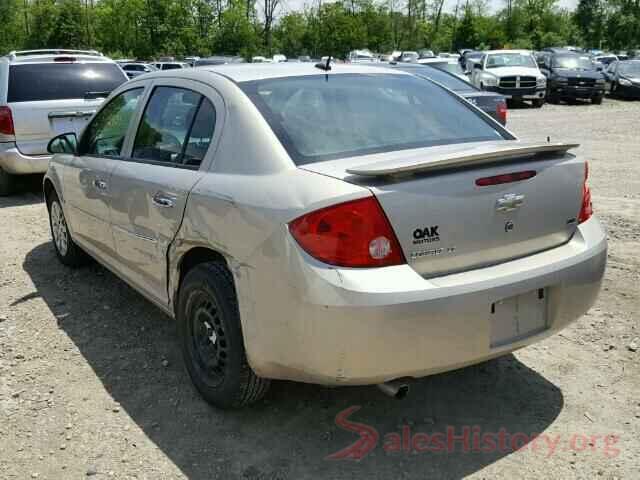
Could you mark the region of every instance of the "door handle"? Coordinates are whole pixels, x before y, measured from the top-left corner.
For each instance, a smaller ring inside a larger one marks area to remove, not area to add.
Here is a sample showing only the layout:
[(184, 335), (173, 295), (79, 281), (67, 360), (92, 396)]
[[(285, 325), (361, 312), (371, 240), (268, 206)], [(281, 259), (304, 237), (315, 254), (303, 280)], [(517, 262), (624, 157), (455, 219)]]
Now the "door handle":
[(152, 199), (153, 204), (159, 207), (164, 208), (173, 208), (175, 205), (175, 198), (165, 194), (158, 192), (160, 193), (156, 193)]
[(95, 179), (93, 182), (93, 184), (97, 189), (102, 190), (106, 190), (108, 185), (107, 184), (105, 181), (99, 179)]

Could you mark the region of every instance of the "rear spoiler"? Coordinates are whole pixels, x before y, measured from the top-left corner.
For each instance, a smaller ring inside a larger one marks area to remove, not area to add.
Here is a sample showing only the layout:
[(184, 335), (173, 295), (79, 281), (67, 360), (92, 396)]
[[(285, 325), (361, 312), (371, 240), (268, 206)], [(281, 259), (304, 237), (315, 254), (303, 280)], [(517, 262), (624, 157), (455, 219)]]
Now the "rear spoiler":
[(528, 143), (507, 141), (501, 147), (494, 144), (490, 146), (481, 145), (455, 152), (436, 153), (432, 155), (427, 154), (419, 157), (405, 158), (396, 160), (380, 161), (346, 169), (347, 173), (360, 176), (371, 176), (375, 177), (411, 173), (424, 172), (433, 170), (463, 166), (471, 166), (512, 160), (516, 157), (552, 153), (565, 154), (568, 150), (578, 147), (580, 144), (554, 143)]

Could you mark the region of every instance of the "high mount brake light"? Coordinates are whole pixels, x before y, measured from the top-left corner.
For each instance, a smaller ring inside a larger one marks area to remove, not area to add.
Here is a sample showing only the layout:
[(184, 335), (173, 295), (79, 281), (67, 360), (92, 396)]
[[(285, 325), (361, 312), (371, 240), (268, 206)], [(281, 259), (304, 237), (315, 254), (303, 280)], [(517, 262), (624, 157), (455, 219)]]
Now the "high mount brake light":
[(536, 171), (530, 170), (526, 171), (515, 172), (487, 177), (480, 178), (475, 180), (475, 184), (481, 187), (515, 182), (524, 180), (532, 178), (536, 175)]
[(401, 247), (387, 218), (375, 197), (369, 197), (342, 203), (311, 212), (292, 221), (289, 225), (289, 231), (301, 247), (310, 255), (320, 261), (334, 266), (364, 268), (397, 265), (406, 263)]

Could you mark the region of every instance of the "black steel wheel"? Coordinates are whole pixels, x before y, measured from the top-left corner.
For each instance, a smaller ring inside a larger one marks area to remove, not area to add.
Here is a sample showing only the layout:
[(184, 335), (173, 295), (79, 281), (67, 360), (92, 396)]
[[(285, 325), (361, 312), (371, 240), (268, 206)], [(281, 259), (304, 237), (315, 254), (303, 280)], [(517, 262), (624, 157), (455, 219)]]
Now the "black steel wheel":
[(266, 393), (271, 381), (259, 377), (254, 373), (247, 361), (233, 277), (225, 265), (218, 262), (206, 262), (196, 266), (186, 274), (181, 285), (178, 302), (177, 315), (181, 346), (186, 368), (196, 388), (209, 403), (221, 408), (237, 408), (259, 401)]

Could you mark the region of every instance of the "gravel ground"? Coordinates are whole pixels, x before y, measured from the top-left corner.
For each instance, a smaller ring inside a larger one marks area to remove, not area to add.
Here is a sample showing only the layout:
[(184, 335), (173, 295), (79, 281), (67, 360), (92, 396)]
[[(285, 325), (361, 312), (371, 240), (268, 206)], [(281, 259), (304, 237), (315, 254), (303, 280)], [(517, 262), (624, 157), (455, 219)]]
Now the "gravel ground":
[[(607, 227), (610, 240), (609, 264), (601, 297), (591, 312), (560, 334), (541, 343), (492, 362), (419, 380), (404, 401), (390, 400), (373, 387), (332, 389), (278, 381), (264, 402), (244, 411), (219, 412), (202, 401), (188, 381), (175, 340), (176, 331), (170, 320), (110, 273), (95, 265), (75, 272), (61, 266), (54, 256), (37, 178), (26, 194), (0, 199), (0, 398), (0, 478), (80, 479), (85, 477), (154, 479), (177, 478), (213, 479), (402, 478), (497, 478), (638, 478), (640, 442), (640, 330), (638, 326), (640, 299), (640, 225), (640, 102), (623, 102), (606, 99), (604, 105), (546, 105), (540, 110), (525, 108), (510, 111), (509, 127), (523, 138), (581, 142), (580, 153), (590, 161), (595, 210)], [(457, 436), (475, 425), (476, 431), (519, 433), (523, 445), (536, 431), (544, 435), (515, 451), (505, 444), (479, 452), (466, 452), (462, 440), (455, 440), (451, 452), (417, 452), (416, 448), (393, 452), (394, 441), (406, 434), (445, 432), (450, 425)], [(350, 419), (373, 427), (380, 437), (377, 448), (359, 462), (324, 459), (359, 438), (335, 425), (336, 414), (352, 406), (362, 407)]]

